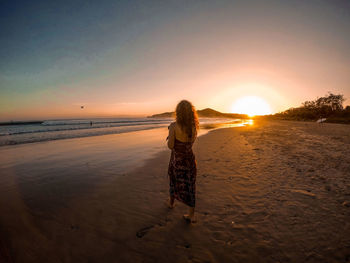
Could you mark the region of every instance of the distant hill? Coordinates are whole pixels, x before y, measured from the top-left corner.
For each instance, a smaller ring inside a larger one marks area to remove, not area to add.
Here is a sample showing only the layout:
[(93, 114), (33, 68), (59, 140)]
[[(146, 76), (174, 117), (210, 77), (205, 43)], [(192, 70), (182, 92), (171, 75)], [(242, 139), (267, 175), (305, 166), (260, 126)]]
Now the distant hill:
[(165, 113), (156, 114), (149, 116), (146, 117), (148, 118), (170, 118), (175, 116), (174, 112), (163, 112)]
[[(243, 114), (227, 113), (222, 113), (218, 111), (214, 110), (210, 108), (205, 108), (207, 109), (197, 110), (197, 113), (199, 117), (214, 118), (237, 118), (244, 119), (249, 118), (248, 115)], [(163, 112), (165, 113), (155, 114), (147, 117), (150, 118), (170, 118), (175, 116), (175, 113), (173, 112)]]

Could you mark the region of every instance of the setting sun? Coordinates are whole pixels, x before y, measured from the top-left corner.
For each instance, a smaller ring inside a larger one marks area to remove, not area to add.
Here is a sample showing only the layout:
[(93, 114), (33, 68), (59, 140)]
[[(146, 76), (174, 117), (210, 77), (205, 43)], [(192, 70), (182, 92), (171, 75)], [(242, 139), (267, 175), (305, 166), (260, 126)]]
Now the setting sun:
[(271, 110), (269, 105), (266, 101), (259, 97), (253, 96), (248, 96), (240, 98), (238, 100), (233, 103), (231, 110), (232, 113), (236, 113), (245, 114), (249, 115), (251, 117), (257, 115), (264, 115), (271, 114)]

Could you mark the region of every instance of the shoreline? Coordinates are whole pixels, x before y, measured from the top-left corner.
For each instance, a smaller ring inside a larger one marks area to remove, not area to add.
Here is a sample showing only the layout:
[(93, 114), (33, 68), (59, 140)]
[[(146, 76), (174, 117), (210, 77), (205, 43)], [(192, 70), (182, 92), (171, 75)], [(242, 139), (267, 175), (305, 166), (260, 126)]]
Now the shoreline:
[[(68, 137), (56, 138), (52, 138), (42, 139), (41, 137), (40, 141), (36, 140), (30, 141), (31, 140), (20, 142), (15, 142), (10, 140), (8, 144), (1, 144), (0, 142), (0, 147), (19, 145), (25, 144), (29, 144), (45, 142), (56, 141), (62, 140), (77, 139), (95, 137), (113, 135), (123, 134), (125, 133), (140, 132), (155, 129), (160, 129), (165, 127), (151, 127), (149, 128), (145, 128), (141, 130), (134, 129), (136, 130), (121, 131), (115, 132), (117, 131), (113, 131), (109, 133), (98, 134), (90, 135), (88, 134), (84, 135), (80, 135), (76, 137), (69, 137), (69, 134), (65, 135)], [(49, 133), (52, 132), (57, 132), (55, 131), (44, 131)]]
[[(67, 133), (63, 133), (67, 131), (55, 131), (57, 130), (49, 131), (45, 131), (35, 132), (38, 134), (48, 134), (57, 133), (60, 137), (53, 138), (51, 137), (43, 138), (42, 136), (39, 138), (22, 138), (22, 141), (15, 141), (14, 138), (19, 137), (27, 136), (32, 133), (19, 134), (7, 135), (0, 135), (0, 148), (8, 146), (10, 147), (16, 145), (28, 144), (35, 143), (55, 141), (61, 140), (74, 139), (94, 137), (101, 136), (109, 135), (113, 135), (136, 132), (140, 132), (149, 130), (160, 129), (167, 127), (167, 125), (144, 127), (141, 129), (136, 125), (129, 125), (131, 126), (119, 127), (110, 127), (108, 132), (105, 127), (92, 129), (87, 129), (85, 128), (72, 130)], [(216, 123), (202, 123), (201, 125), (200, 134), (205, 134), (209, 130), (216, 129), (219, 127), (233, 127), (241, 125), (241, 123), (247, 123), (247, 120), (241, 120), (239, 121), (226, 122)], [(74, 136), (73, 132), (79, 132), (83, 130), (86, 131), (90, 131), (90, 133), (82, 134), (77, 135), (79, 136)], [(94, 134), (95, 130), (101, 132), (100, 134), (96, 133)], [(3, 139), (8, 137), (7, 141)]]
[[(111, 159), (86, 169), (70, 167), (70, 178), (75, 178), (73, 186), (77, 187), (89, 175), (96, 173), (100, 179), (97, 184), (74, 188), (58, 184), (44, 192), (35, 191), (35, 185), (28, 189), (28, 185), (23, 185), (16, 174), (25, 167), (7, 170), (10, 183), (18, 187), (18, 192), (1, 191), (0, 196), (1, 207), (0, 226), (6, 227), (10, 245), (10, 250), (17, 262), (37, 262), (50, 258), (52, 262), (72, 261), (109, 262), (259, 262), (340, 262), (346, 260), (350, 245), (350, 210), (347, 205), (350, 200), (350, 180), (347, 175), (350, 161), (350, 135), (348, 126), (318, 125), (314, 123), (302, 123), (259, 121), (252, 126), (217, 129), (199, 137), (194, 146), (198, 166), (197, 185), (197, 225), (187, 225), (181, 217), (188, 209), (179, 202), (174, 210), (169, 210), (164, 203), (168, 195), (167, 168), (170, 151), (159, 151), (140, 166), (120, 176), (105, 177), (116, 172), (108, 168)], [(78, 156), (70, 162), (77, 164)], [(75, 194), (81, 188), (82, 192)]]

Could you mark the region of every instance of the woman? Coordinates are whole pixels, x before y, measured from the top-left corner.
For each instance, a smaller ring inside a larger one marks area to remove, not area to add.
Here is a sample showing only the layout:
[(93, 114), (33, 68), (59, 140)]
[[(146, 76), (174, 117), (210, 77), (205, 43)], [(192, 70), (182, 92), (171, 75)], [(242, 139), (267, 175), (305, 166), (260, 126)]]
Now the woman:
[(173, 208), (175, 199), (180, 201), (189, 206), (189, 213), (184, 215), (184, 219), (190, 222), (195, 222), (194, 214), (195, 202), (195, 191), (196, 173), (197, 173), (195, 157), (192, 150), (192, 146), (196, 138), (199, 125), (197, 114), (193, 105), (189, 101), (183, 100), (176, 106), (176, 122), (171, 123), (169, 127), (168, 146), (172, 151), (168, 170), (168, 174), (170, 181), (170, 193), (169, 208)]

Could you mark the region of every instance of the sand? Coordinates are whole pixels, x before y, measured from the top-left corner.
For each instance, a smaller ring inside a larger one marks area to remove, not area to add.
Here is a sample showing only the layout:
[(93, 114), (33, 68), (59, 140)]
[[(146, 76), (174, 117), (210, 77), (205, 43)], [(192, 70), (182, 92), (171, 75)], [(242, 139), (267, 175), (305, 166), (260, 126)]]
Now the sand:
[[(172, 211), (164, 205), (168, 195), (167, 167), (170, 153), (166, 151), (159, 152), (137, 168), (116, 176), (104, 176), (113, 172), (107, 165), (113, 166), (112, 159), (97, 163), (92, 169), (75, 166), (82, 157), (73, 153), (66, 162), (70, 162), (69, 175), (76, 178), (74, 188), (60, 184), (47, 190), (21, 183), (20, 178), (16, 177), (19, 168), (6, 165), (1, 168), (2, 173), (0, 199), (0, 230), (3, 261), (24, 262), (350, 262), (350, 126), (345, 125), (279, 121), (260, 121), (251, 126), (215, 130), (198, 138), (194, 148), (198, 164), (197, 191), (197, 223), (192, 225), (185, 222), (181, 217), (188, 209), (180, 202)], [(55, 173), (60, 168), (49, 162), (53, 157), (48, 154), (47, 158), (37, 163), (47, 173)], [(85, 187), (81, 179), (90, 173), (101, 175), (101, 180)], [(25, 148), (35, 154), (35, 147), (28, 144)], [(89, 158), (93, 158), (94, 153), (84, 152)]]

